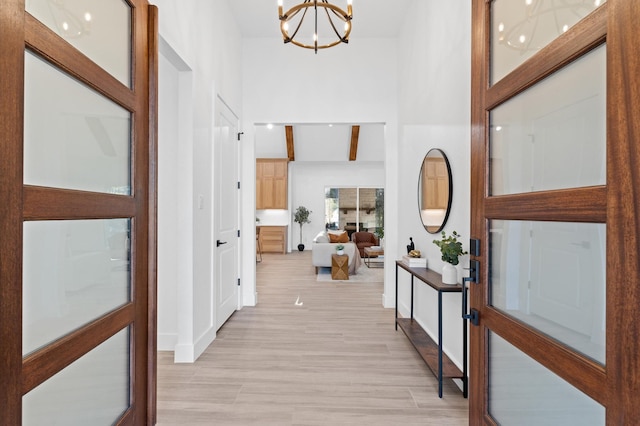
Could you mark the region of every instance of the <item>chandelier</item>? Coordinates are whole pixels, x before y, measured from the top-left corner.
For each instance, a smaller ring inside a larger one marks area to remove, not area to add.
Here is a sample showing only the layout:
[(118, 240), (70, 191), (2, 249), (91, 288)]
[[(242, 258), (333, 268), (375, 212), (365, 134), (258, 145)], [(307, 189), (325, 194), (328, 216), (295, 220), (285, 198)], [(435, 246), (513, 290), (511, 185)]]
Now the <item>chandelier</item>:
[(522, 6), (514, 7), (519, 3), (510, 4), (513, 12), (519, 9), (522, 14), (517, 20), (512, 18), (512, 22), (498, 22), (497, 41), (511, 49), (524, 52), (531, 51), (536, 51), (548, 43), (550, 37), (555, 37), (567, 31), (570, 27), (583, 18), (607, 0), (522, 0)]
[[(352, 10), (352, 0), (347, 0), (347, 12), (326, 0), (305, 0), (283, 13), (283, 0), (278, 0), (278, 10), (280, 25), (284, 43), (292, 43), (297, 46), (314, 50), (317, 55), (317, 50), (335, 46), (341, 43), (348, 43), (351, 30)], [(305, 22), (306, 15), (311, 10), (309, 19)]]

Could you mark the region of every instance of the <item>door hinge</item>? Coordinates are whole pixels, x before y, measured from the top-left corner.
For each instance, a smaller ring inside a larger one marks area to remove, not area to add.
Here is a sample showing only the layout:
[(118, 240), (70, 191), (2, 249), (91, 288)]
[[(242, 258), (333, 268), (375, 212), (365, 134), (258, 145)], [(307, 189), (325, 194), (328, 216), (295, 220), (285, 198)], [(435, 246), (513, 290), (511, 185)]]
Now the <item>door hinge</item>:
[(240, 230), (237, 230), (237, 235), (239, 239), (240, 237)]
[(240, 181), (238, 181), (237, 184), (237, 189), (240, 189), (241, 187)]
[(241, 284), (241, 280), (239, 277), (237, 280), (237, 285), (240, 286)]
[(240, 141), (241, 139), (241, 135), (245, 134), (243, 133), (245, 132), (238, 132), (237, 135), (237, 140)]

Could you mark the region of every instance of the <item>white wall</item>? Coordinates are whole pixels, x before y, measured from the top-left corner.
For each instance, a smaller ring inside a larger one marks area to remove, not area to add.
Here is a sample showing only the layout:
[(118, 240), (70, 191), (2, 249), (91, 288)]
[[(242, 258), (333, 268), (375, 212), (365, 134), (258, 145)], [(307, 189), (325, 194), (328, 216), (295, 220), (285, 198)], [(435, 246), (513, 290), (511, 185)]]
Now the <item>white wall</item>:
[[(208, 202), (212, 196), (211, 172), (215, 98), (219, 95), (238, 115), (242, 109), (241, 86), (241, 40), (235, 21), (228, 8), (226, 0), (196, 0), (188, 2), (178, 2), (174, 0), (157, 0), (149, 2), (159, 7), (160, 36), (179, 61), (192, 71), (186, 81), (192, 85), (178, 90), (178, 114), (167, 110), (168, 104), (159, 102), (160, 129), (159, 134), (160, 156), (168, 143), (179, 155), (170, 159), (160, 158), (159, 163), (177, 172), (179, 178), (172, 187), (165, 181), (164, 193), (177, 198), (173, 200), (180, 213), (177, 223), (167, 225), (179, 228), (178, 244), (171, 246), (159, 245), (159, 256), (173, 261), (174, 265), (160, 265), (158, 274), (162, 276), (164, 267), (178, 271), (176, 280), (172, 282), (164, 277), (159, 279), (159, 334), (165, 342), (177, 341), (175, 359), (179, 362), (193, 362), (216, 336), (210, 319), (215, 317), (212, 284), (212, 244), (210, 228), (213, 220), (212, 203)], [(175, 121), (175, 126), (184, 130), (176, 140), (162, 132), (163, 127), (172, 128), (166, 120)], [(205, 210), (196, 210), (194, 206), (197, 199), (196, 194), (204, 194), (209, 200), (204, 200)], [(177, 330), (163, 317), (163, 313), (177, 316)], [(159, 239), (164, 230), (159, 229)], [(158, 211), (161, 219), (164, 212)]]
[[(400, 45), (393, 39), (354, 39), (348, 44), (317, 53), (285, 44), (279, 39), (246, 39), (238, 46), (237, 30), (223, 0), (179, 3), (171, 0), (155, 0), (160, 9), (160, 34), (193, 70), (193, 110), (194, 134), (210, 141), (212, 133), (214, 88), (241, 117), (240, 131), (245, 132), (241, 142), (242, 226), (245, 236), (255, 227), (255, 165), (254, 124), (271, 122), (328, 123), (385, 123), (385, 152), (384, 181), (374, 185), (385, 187), (385, 246), (388, 252), (383, 303), (388, 308), (395, 304), (393, 260), (401, 255), (410, 236), (427, 255), (432, 268), (438, 269), (440, 261), (437, 249), (419, 222), (417, 203), (417, 179), (421, 159), (430, 147), (440, 147), (448, 155), (453, 169), (454, 189), (453, 209), (446, 231), (457, 230), (466, 239), (469, 234), (469, 188), (470, 56), (470, 4), (456, 2), (437, 3), (414, 0)], [(293, 168), (290, 205), (304, 204), (316, 212), (323, 207), (313, 207), (323, 199), (311, 201), (300, 188), (302, 183), (321, 176), (331, 181), (336, 175), (301, 164)], [(255, 287), (255, 262), (243, 262), (242, 279), (242, 304), (251, 306), (257, 302)], [(417, 317), (433, 335), (436, 323), (425, 312), (433, 307), (430, 292), (420, 290), (417, 294)], [(445, 322), (452, 325), (460, 315), (459, 296), (445, 297)], [(461, 360), (461, 339), (448, 338), (444, 348), (459, 365)], [(187, 310), (178, 314), (193, 327), (190, 344), (195, 348), (194, 336), (201, 336), (195, 319), (201, 316)], [(241, 250), (244, 259), (254, 259), (255, 240), (245, 238)], [(179, 285), (191, 288), (187, 304), (193, 306), (198, 278)], [(192, 257), (194, 277), (208, 271)], [(457, 336), (459, 331), (445, 326), (445, 334)], [(406, 308), (408, 299), (401, 294), (401, 306)], [(314, 235), (315, 228), (309, 225), (304, 231)], [(193, 243), (193, 251), (203, 250), (197, 243)], [(327, 184), (339, 186), (340, 182), (332, 181)], [(194, 176), (202, 175), (194, 169)]]
[[(398, 88), (397, 57), (398, 47), (395, 39), (358, 39), (354, 37), (348, 44), (321, 51), (316, 55), (313, 51), (283, 44), (280, 38), (245, 39), (243, 45), (243, 107), (242, 180), (243, 229), (248, 230), (255, 228), (255, 124), (264, 123), (384, 123), (385, 145), (384, 188), (397, 188), (397, 100)], [(385, 239), (387, 247), (394, 247), (396, 242), (397, 212), (396, 190), (385, 191)], [(256, 303), (255, 282), (255, 265), (245, 261), (243, 271), (244, 305)], [(248, 259), (255, 257), (255, 241), (248, 237), (243, 247), (243, 258)], [(385, 296), (393, 287), (393, 272), (390, 267), (386, 269)], [(292, 190), (289, 195), (293, 207), (304, 203), (304, 196)], [(296, 229), (292, 225), (293, 241), (297, 245)], [(295, 168), (290, 179), (297, 181)], [(313, 233), (310, 225), (305, 231)], [(319, 211), (309, 205), (310, 210)], [(389, 307), (394, 305), (384, 302)]]
[[(291, 200), (292, 212), (300, 205), (306, 206), (312, 212), (309, 218), (312, 222), (303, 226), (303, 244), (305, 244), (305, 250), (311, 249), (313, 238), (320, 232), (324, 230), (325, 220), (324, 214), (325, 210), (325, 187), (384, 187), (384, 163), (372, 163), (358, 164), (346, 162), (340, 163), (302, 163), (292, 162), (290, 168), (292, 176), (291, 183)], [(300, 230), (298, 223), (292, 223), (290, 227), (289, 250), (293, 250), (299, 242)]]
[(177, 302), (180, 258), (176, 254), (175, 247), (179, 247), (181, 230), (179, 218), (180, 212), (178, 199), (179, 194), (177, 181), (182, 176), (177, 159), (180, 152), (178, 149), (179, 129), (177, 121), (165, 117), (177, 117), (179, 96), (179, 69), (171, 61), (161, 47), (159, 62), (159, 102), (162, 106), (159, 115), (158, 131), (159, 135), (158, 158), (158, 169), (162, 171), (158, 177), (158, 273), (157, 277), (158, 287), (158, 350), (174, 350), (178, 340), (178, 306)]
[[(455, 230), (462, 235), (463, 246), (467, 249), (470, 229), (469, 191), (470, 143), (470, 40), (471, 2), (437, 2), (413, 0), (400, 42), (399, 97), (399, 169), (398, 202), (400, 206), (398, 219), (400, 247), (406, 245), (412, 236), (416, 247), (426, 255), (430, 268), (440, 272), (442, 265), (439, 249), (431, 241), (439, 236), (426, 233), (420, 221), (417, 202), (418, 176), (423, 158), (430, 148), (442, 148), (450, 161), (453, 177), (453, 198), (451, 214), (444, 229), (448, 234)], [(444, 350), (462, 368), (462, 343), (461, 298), (459, 294), (446, 294), (443, 298)], [(430, 335), (437, 338), (437, 293), (425, 285), (416, 285), (414, 315)], [(399, 302), (401, 313), (408, 317), (410, 304), (409, 275), (400, 273)], [(466, 255), (459, 266), (459, 279), (463, 276), (461, 268), (469, 263)]]

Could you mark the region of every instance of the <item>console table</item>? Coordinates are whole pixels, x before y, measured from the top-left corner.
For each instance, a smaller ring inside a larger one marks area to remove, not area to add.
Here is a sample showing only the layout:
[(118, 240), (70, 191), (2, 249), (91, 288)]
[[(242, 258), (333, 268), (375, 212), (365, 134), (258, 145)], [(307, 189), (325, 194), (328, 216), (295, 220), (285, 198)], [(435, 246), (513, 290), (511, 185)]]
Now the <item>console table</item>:
[[(438, 385), (439, 397), (442, 398), (444, 378), (454, 378), (461, 379), (463, 384), (463, 397), (468, 397), (467, 353), (467, 321), (461, 318), (463, 322), (463, 372), (458, 368), (443, 351), (442, 318), (442, 293), (462, 293), (462, 285), (448, 285), (442, 283), (441, 274), (423, 267), (410, 267), (402, 261), (396, 261), (395, 278), (396, 293), (395, 312), (395, 325), (396, 331), (400, 327), (432, 372), (438, 379)], [(438, 292), (438, 344), (435, 343), (413, 317), (414, 293), (414, 277)], [(410, 318), (398, 318), (398, 272), (400, 268), (411, 274), (411, 313)]]

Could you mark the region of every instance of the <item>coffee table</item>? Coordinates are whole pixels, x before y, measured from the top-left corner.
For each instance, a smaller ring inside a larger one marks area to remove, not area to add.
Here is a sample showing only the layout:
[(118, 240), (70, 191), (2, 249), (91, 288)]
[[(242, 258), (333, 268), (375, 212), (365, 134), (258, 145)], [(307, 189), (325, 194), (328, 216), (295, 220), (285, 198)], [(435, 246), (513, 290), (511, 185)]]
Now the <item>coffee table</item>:
[[(381, 268), (384, 267), (384, 261), (371, 262), (371, 257), (376, 258), (384, 255), (384, 249), (382, 248), (364, 247), (364, 262), (366, 266), (370, 268), (373, 267), (377, 267)], [(377, 266), (371, 266), (375, 264)]]

